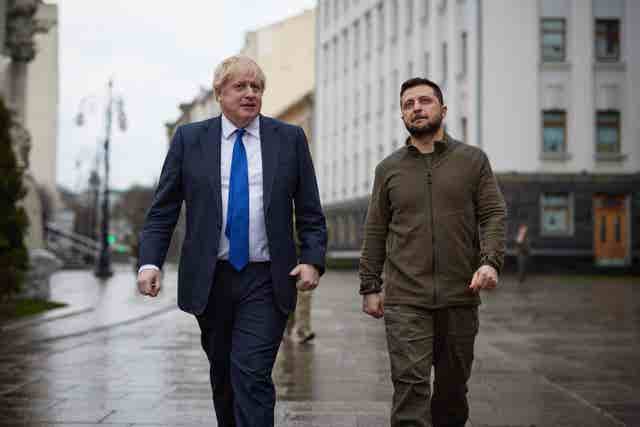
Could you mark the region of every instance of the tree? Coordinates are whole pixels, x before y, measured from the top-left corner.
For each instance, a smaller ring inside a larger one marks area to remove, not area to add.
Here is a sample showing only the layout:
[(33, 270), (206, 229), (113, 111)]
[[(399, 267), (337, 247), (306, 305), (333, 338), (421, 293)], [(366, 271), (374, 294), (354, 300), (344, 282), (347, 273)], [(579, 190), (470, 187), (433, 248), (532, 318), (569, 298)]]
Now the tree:
[(28, 225), (28, 220), (25, 210), (19, 203), (26, 195), (26, 190), (23, 185), (23, 172), (18, 165), (15, 153), (12, 144), (10, 131), (12, 124), (11, 112), (6, 108), (4, 100), (0, 97), (0, 301), (6, 300), (18, 293), (24, 280), (29, 265), (27, 248), (24, 242), (24, 238)]
[[(137, 256), (138, 238), (145, 221), (147, 212), (152, 204), (154, 193), (154, 188), (134, 185), (123, 193), (113, 209), (114, 214), (114, 218), (124, 218), (131, 225), (132, 235), (128, 237), (127, 242), (132, 248), (133, 252), (132, 255)], [(179, 221), (168, 249), (167, 256), (167, 261), (175, 261), (178, 256), (179, 246), (182, 242), (181, 237), (184, 221), (181, 217)]]

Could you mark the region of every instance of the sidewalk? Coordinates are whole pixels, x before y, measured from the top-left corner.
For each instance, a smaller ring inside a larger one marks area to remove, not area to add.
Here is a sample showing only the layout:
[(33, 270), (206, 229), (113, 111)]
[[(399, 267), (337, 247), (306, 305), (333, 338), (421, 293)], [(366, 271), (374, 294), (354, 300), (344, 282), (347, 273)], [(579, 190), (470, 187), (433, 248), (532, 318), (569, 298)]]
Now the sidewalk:
[(164, 274), (162, 292), (155, 298), (144, 297), (138, 293), (135, 276), (130, 266), (114, 264), (114, 276), (103, 281), (96, 278), (91, 270), (63, 270), (54, 274), (51, 279), (51, 300), (66, 303), (67, 307), (51, 310), (42, 314), (0, 325), (0, 338), (4, 341), (11, 342), (13, 346), (20, 346), (39, 343), (103, 330), (112, 327), (140, 320), (176, 308), (176, 271), (170, 267)]
[[(472, 377), (469, 385), (470, 427), (550, 427), (565, 426), (596, 427), (640, 425), (640, 375), (636, 370), (640, 345), (640, 284), (629, 278), (544, 277), (532, 277), (525, 285), (517, 285), (508, 277), (503, 278), (500, 289), (485, 295)], [(0, 427), (91, 426), (107, 425), (122, 427), (215, 426), (206, 358), (201, 350), (199, 329), (193, 317), (174, 309), (137, 321), (91, 333), (77, 334), (22, 347), (6, 346), (0, 354)], [(323, 426), (350, 427), (387, 427), (392, 392), (383, 323), (362, 314), (355, 272), (327, 272), (314, 296), (312, 318), (317, 338), (305, 346), (284, 341), (273, 372), (278, 394), (276, 425), (280, 427)], [(129, 284), (113, 285), (124, 293), (124, 298), (111, 298), (119, 309), (121, 301), (129, 301), (128, 308), (155, 303), (148, 299), (137, 301)], [(103, 321), (94, 312), (109, 316), (102, 308), (91, 313), (95, 321)], [(51, 328), (59, 322), (67, 322), (63, 319), (51, 322)], [(103, 296), (112, 291), (101, 287)]]

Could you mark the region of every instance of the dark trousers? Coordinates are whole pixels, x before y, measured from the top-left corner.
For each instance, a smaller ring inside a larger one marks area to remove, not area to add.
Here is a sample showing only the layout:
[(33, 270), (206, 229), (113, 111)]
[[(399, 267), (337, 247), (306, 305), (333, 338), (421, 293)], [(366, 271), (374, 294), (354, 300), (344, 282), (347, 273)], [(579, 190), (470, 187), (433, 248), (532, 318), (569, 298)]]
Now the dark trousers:
[(239, 273), (227, 262), (219, 260), (206, 311), (197, 317), (201, 332), (201, 343), (210, 363), (210, 377), (213, 395), (213, 402), (219, 426), (260, 427), (274, 427), (275, 389), (271, 376), (273, 367), (286, 323), (287, 316), (276, 307), (269, 263), (250, 263)]
[[(473, 358), (473, 348), (478, 329), (478, 316), (477, 307), (456, 307), (434, 310), (428, 310), (405, 306), (385, 306), (385, 323), (394, 392), (391, 415), (391, 427), (463, 427), (468, 419), (469, 411), (467, 399), (467, 382), (470, 377)], [(432, 397), (430, 383), (432, 365), (435, 377)]]
[(517, 257), (518, 271), (518, 280), (521, 284), (525, 281), (526, 277), (526, 271), (528, 259), (528, 255), (525, 253), (520, 252), (522, 253), (518, 253)]

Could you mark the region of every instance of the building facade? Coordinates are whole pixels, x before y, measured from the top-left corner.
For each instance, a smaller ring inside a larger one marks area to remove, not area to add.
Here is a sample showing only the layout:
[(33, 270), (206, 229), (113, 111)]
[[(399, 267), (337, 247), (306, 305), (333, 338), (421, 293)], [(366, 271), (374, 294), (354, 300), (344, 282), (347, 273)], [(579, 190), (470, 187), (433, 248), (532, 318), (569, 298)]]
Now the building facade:
[(49, 199), (55, 203), (58, 199), (55, 187), (55, 174), (58, 106), (57, 101), (58, 74), (57, 69), (57, 5), (45, 3), (41, 0), (0, 0), (0, 45), (2, 49), (0, 53), (0, 95), (13, 112), (12, 137), (18, 165), (24, 169), (23, 179), (27, 194), (21, 202), (28, 216), (30, 225), (25, 236), (25, 243), (30, 251), (43, 249), (45, 245), (43, 233), (43, 203), (42, 196), (39, 192), (43, 185), (50, 190)]
[(293, 103), (303, 98), (314, 88), (315, 76), (315, 10), (313, 9), (247, 33), (241, 53), (250, 57), (258, 63), (266, 75), (266, 90), (263, 98), (262, 113), (268, 116), (277, 117), (286, 112)]
[(528, 223), (535, 264), (581, 269), (597, 266), (638, 266), (640, 253), (640, 114), (640, 27), (631, 23), (640, 22), (640, 3), (630, 0), (400, 0), (320, 0), (317, 15), (317, 81), (315, 123), (316, 154), (315, 161), (330, 229), (330, 257), (358, 257), (374, 169), (378, 162), (405, 143), (407, 134), (400, 118), (399, 91), (402, 81), (419, 75), (432, 79), (441, 86), (449, 109), (445, 127), (452, 136), (483, 149), (489, 155), (509, 207), (508, 245), (511, 251), (518, 223)]

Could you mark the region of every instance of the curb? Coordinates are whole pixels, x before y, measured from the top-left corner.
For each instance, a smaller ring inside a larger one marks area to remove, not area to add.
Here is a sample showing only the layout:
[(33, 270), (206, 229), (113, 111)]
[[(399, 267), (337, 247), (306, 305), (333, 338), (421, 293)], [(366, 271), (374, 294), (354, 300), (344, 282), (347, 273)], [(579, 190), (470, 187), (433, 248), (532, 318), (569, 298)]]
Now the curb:
[(32, 340), (15, 344), (14, 347), (19, 348), (35, 344), (48, 343), (68, 338), (73, 338), (95, 333), (102, 332), (122, 326), (124, 326), (153, 317), (167, 313), (174, 310), (178, 309), (176, 302), (174, 300), (172, 304), (136, 317), (104, 325), (94, 327), (72, 333), (59, 335), (45, 338)]
[[(94, 310), (94, 306), (84, 306), (86, 307), (74, 308), (62, 308), (51, 310), (50, 312), (42, 314), (38, 314), (21, 319), (0, 324), (0, 332), (18, 330), (26, 327), (38, 325), (46, 322), (58, 320), (89, 312)], [(54, 312), (59, 311), (58, 314)]]

